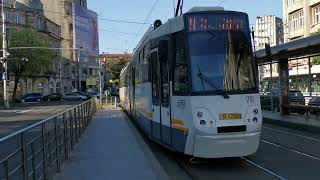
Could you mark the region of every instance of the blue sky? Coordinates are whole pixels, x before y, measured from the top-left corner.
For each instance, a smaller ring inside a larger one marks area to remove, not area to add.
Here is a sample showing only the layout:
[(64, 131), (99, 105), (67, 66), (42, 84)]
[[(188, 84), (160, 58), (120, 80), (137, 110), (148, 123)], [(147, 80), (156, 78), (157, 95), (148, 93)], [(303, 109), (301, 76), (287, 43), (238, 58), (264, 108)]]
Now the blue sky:
[[(102, 19), (114, 19), (140, 22), (144, 22), (153, 5), (156, 0), (88, 0), (88, 8), (95, 11), (99, 14), (99, 19), (100, 52), (117, 53), (122, 53), (127, 50), (129, 54), (137, 44), (142, 35), (135, 36), (137, 33), (142, 34), (147, 30), (150, 25), (144, 25), (123, 23), (111, 22)], [(282, 0), (207, 0), (184, 0), (184, 12), (194, 6), (216, 6), (222, 2), (221, 6), (222, 6), (227, 10), (233, 10), (246, 12), (249, 14), (251, 27), (255, 24), (255, 20), (256, 16), (271, 15), (275, 15), (282, 18)], [(157, 19), (161, 19), (163, 23), (173, 16), (173, 1), (177, 2), (177, 0), (159, 0), (154, 10), (147, 21), (148, 23), (152, 23)]]

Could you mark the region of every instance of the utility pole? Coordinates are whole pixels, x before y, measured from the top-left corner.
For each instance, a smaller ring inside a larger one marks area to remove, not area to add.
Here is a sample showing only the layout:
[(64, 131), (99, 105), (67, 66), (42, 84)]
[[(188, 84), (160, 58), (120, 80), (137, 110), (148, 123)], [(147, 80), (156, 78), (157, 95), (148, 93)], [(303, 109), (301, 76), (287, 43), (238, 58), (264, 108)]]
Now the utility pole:
[(7, 78), (8, 78), (7, 72), (8, 74), (7, 59), (7, 42), (6, 25), (6, 21), (4, 9), (4, 0), (1, 0), (2, 18), (2, 31), (3, 35), (2, 36), (3, 42), (2, 46), (3, 52), (2, 63), (4, 68), (3, 79), (3, 91), (4, 89), (3, 95), (5, 108), (8, 109), (10, 108), (9, 104), (8, 95)]
[(102, 106), (102, 66), (100, 58), (99, 59), (99, 101), (101, 108)]

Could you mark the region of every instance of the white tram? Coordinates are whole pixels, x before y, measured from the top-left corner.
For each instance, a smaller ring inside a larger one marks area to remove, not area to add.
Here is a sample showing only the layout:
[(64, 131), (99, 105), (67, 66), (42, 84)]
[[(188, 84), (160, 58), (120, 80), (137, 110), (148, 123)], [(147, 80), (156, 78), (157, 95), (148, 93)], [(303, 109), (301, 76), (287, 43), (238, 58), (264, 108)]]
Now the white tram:
[(227, 11), (217, 8), (192, 8), (188, 13), (169, 20), (162, 26), (160, 21), (156, 21), (154, 27), (149, 29), (135, 50), (131, 62), (122, 72), (120, 76), (120, 97), (122, 107), (151, 139), (172, 150), (196, 157), (209, 158), (236, 157), (251, 155), (257, 151), (261, 132), (262, 118), (255, 63), (253, 56), (249, 24), (247, 14), (241, 12)]

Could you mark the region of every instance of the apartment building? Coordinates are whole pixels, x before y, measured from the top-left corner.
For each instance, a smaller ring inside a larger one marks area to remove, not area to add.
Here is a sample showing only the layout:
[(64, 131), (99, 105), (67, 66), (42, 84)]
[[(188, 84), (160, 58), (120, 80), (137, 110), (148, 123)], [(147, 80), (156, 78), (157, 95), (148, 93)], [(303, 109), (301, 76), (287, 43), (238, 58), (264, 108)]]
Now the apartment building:
[[(87, 85), (88, 79), (96, 79), (98, 68), (98, 58), (99, 48), (98, 43), (97, 14), (87, 8), (87, 0), (16, 0), (29, 7), (33, 5), (38, 11), (43, 12), (44, 16), (61, 27), (61, 65), (60, 63), (61, 84), (60, 85), (63, 93), (67, 93), (76, 90), (86, 91), (86, 89), (91, 87), (91, 85)], [(92, 34), (81, 34), (84, 28), (92, 30)], [(95, 48), (87, 47), (93, 44), (97, 44)], [(95, 43), (91, 41), (95, 39)], [(97, 30), (95, 32), (91, 29)], [(93, 35), (96, 38), (92, 38)]]
[(283, 37), (283, 24), (282, 19), (273, 15), (269, 15), (269, 16), (256, 17), (255, 38), (255, 46), (256, 50), (264, 49), (265, 47), (265, 43), (271, 44), (269, 45), (271, 46), (275, 46), (283, 43), (284, 42)]
[[(34, 8), (39, 8), (43, 5), (41, 3), (37, 3), (29, 4), (21, 3), (18, 1), (13, 0), (9, 1), (5, 1), (5, 10), (7, 30), (8, 28), (12, 31), (18, 31), (24, 28), (31, 28), (36, 31), (44, 34), (49, 37), (52, 44), (53, 48), (57, 48), (61, 47), (61, 27), (49, 19), (45, 17), (42, 11), (35, 11)], [(59, 63), (58, 59), (53, 59), (53, 71), (49, 72), (42, 72), (39, 74), (33, 74), (27, 77), (21, 79), (18, 85), (17, 94), (18, 96), (24, 94), (33, 92), (37, 92), (45, 94), (56, 92), (58, 92), (62, 89), (59, 85)], [(13, 90), (14, 82), (10, 80), (9, 87), (9, 96), (12, 96)], [(1, 90), (4, 86), (0, 86), (0, 97), (1, 99), (3, 90)], [(61, 56), (59, 52), (55, 50), (57, 58)], [(9, 74), (10, 79), (14, 79), (13, 74)], [(7, 35), (10, 36), (10, 33)]]
[(287, 42), (306, 37), (308, 37), (313, 34), (318, 32), (320, 28), (320, 0), (283, 0), (283, 10), (284, 32), (284, 36), (285, 42)]
[[(288, 42), (303, 38), (309, 37), (316, 33), (320, 31), (320, 0), (283, 0), (283, 13), (284, 35), (284, 41)], [(314, 95), (319, 95), (320, 89), (320, 64), (313, 64), (313, 58), (310, 59), (313, 66), (309, 66), (308, 58), (299, 59), (289, 60), (289, 84), (290, 88), (294, 89), (298, 89), (305, 95)], [(271, 66), (267, 65), (267, 66), (260, 67), (260, 75), (261, 89), (270, 89), (270, 82), (273, 81), (272, 86), (277, 88), (278, 71), (278, 67), (276, 63)], [(309, 71), (311, 72), (311, 88), (310, 90), (308, 84), (310, 80)]]

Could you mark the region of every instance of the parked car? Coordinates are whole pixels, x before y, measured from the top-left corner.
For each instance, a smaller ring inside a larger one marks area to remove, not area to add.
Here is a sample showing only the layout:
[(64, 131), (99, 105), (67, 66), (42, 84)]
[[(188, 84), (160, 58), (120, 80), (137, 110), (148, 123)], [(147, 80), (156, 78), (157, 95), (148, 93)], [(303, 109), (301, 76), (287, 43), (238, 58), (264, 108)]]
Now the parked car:
[(46, 101), (63, 101), (63, 95), (59, 93), (53, 93), (45, 96), (43, 96), (43, 100)]
[(101, 93), (102, 94), (98, 93), (89, 93), (90, 98), (95, 98), (100, 99), (100, 97), (104, 98), (107, 96), (105, 94)]
[(88, 96), (80, 94), (81, 93), (69, 93), (71, 94), (67, 94), (64, 98), (64, 100), (73, 101), (83, 100), (87, 100), (89, 99)]
[[(266, 92), (267, 95), (261, 95), (261, 103), (262, 107), (268, 107), (263, 109), (269, 109), (270, 111), (271, 103), (271, 97), (273, 101), (272, 103), (274, 112), (275, 111), (280, 111), (280, 104), (279, 97), (281, 93), (280, 94), (280, 89), (276, 88), (275, 88), (270, 91), (272, 92)], [(298, 90), (293, 89), (289, 90), (289, 101), (290, 105), (305, 105), (305, 99), (303, 95), (299, 90)], [(292, 110), (290, 111), (294, 113), (305, 114), (305, 110)]]
[(40, 93), (29, 93), (31, 94), (27, 94), (15, 99), (16, 102), (39, 102), (43, 99), (43, 95)]
[[(309, 102), (308, 105), (313, 106), (320, 106), (320, 97), (312, 97)], [(320, 111), (314, 110), (310, 110), (308, 111), (312, 114), (318, 114)]]

